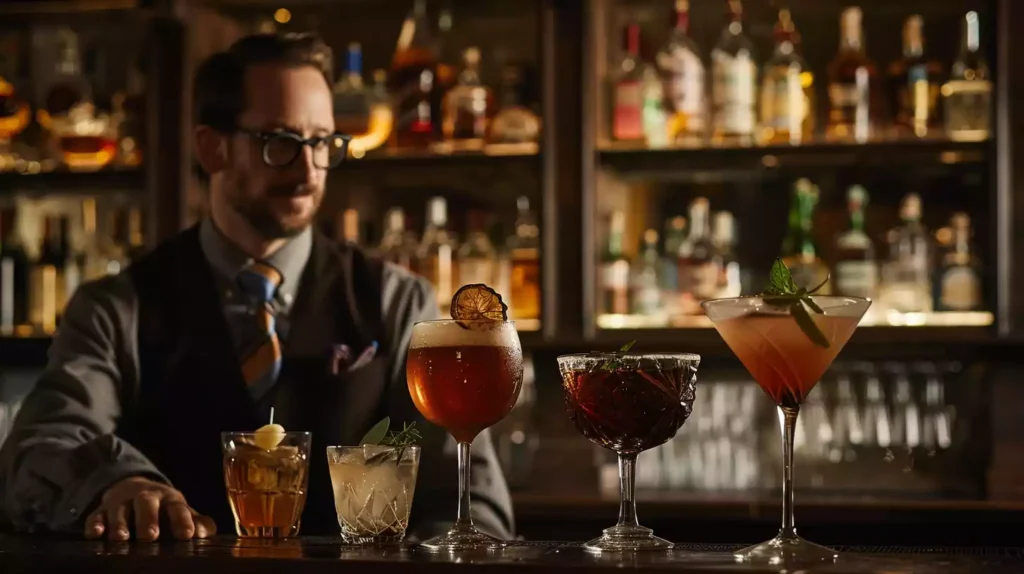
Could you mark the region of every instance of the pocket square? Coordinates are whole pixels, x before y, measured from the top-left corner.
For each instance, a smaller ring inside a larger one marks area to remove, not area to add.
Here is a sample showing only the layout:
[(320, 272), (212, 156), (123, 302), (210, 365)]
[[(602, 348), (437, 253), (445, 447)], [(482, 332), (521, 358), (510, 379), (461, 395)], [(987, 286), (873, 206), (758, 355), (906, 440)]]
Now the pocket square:
[(342, 344), (334, 345), (330, 365), (330, 370), (333, 375), (338, 375), (344, 372), (350, 372), (359, 369), (372, 361), (376, 354), (378, 347), (378, 343), (375, 340), (353, 359), (352, 350), (348, 345)]

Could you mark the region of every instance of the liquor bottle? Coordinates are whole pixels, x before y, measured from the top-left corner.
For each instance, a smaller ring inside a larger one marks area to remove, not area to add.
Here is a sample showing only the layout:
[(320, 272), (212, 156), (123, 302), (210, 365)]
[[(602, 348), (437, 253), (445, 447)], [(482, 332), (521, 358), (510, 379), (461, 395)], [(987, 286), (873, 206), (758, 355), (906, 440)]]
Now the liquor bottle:
[(112, 127), (116, 129), (117, 135), (117, 153), (115, 161), (121, 167), (137, 167), (142, 164), (145, 139), (145, 82), (144, 75), (138, 64), (129, 66), (127, 84), (126, 89), (115, 94), (112, 102), (114, 112), (111, 119)]
[(368, 151), (378, 148), (387, 143), (394, 129), (394, 110), (392, 100), (387, 90), (387, 70), (378, 69), (373, 72), (374, 85), (365, 91), (367, 104), (369, 108), (368, 125), (365, 132), (353, 134), (349, 144), (349, 154), (355, 158), (362, 158)]
[(868, 197), (866, 190), (861, 185), (854, 185), (847, 191), (847, 201), (850, 218), (850, 228), (839, 236), (836, 241), (835, 285), (837, 294), (877, 299), (878, 277), (874, 246), (870, 238), (865, 232), (865, 213)]
[(444, 97), (442, 125), (445, 142), (452, 150), (481, 150), (487, 133), (490, 118), (493, 113), (493, 96), (490, 89), (481, 83), (479, 72), (481, 53), (477, 47), (468, 47), (463, 54), (464, 66), (457, 79), (455, 86), (450, 89)]
[(812, 138), (814, 122), (813, 101), (813, 75), (797, 49), (798, 35), (788, 9), (781, 9), (775, 31), (775, 51), (764, 67), (761, 97), (761, 141), (766, 144), (787, 144), (798, 145)]
[(520, 196), (517, 200), (518, 215), (515, 224), (515, 232), (508, 242), (508, 247), (511, 263), (510, 290), (511, 301), (510, 316), (514, 318), (529, 319), (539, 319), (541, 310), (540, 263), (540, 234), (536, 219), (530, 208), (528, 198)]
[(79, 50), (79, 40), (77, 34), (69, 28), (61, 28), (55, 34), (58, 45), (58, 55), (51, 83), (45, 93), (43, 107), (37, 110), (37, 120), (47, 131), (52, 128), (51, 119), (66, 116), (73, 108), (82, 103), (92, 101), (90, 87), (83, 77), (81, 70), (81, 58)]
[(65, 241), (61, 231), (66, 228), (66, 219), (60, 216), (44, 216), (43, 226), (44, 234), (40, 247), (39, 256), (32, 264), (30, 275), (30, 322), (45, 334), (51, 334), (56, 330), (57, 318), (64, 305), (66, 289), (64, 281), (64, 266), (68, 259)]
[(613, 211), (610, 217), (608, 234), (605, 246), (601, 256), (601, 275), (599, 284), (601, 288), (601, 312), (611, 314), (628, 314), (630, 309), (629, 302), (629, 276), (630, 266), (624, 252), (624, 239), (626, 223), (625, 213), (621, 211)]
[(364, 83), (362, 73), (363, 69), (361, 44), (354, 42), (349, 44), (347, 49), (345, 71), (335, 84), (333, 88), (333, 98), (335, 122), (335, 128), (337, 132), (354, 136), (365, 134), (370, 131), (370, 120), (371, 108), (370, 93)]
[(879, 112), (876, 108), (874, 93), (877, 89), (877, 72), (875, 64), (866, 54), (863, 40), (862, 11), (855, 6), (842, 11), (841, 19), (839, 51), (827, 68), (828, 79), (829, 113), (826, 134), (827, 138), (834, 141), (849, 141), (864, 142), (874, 137), (875, 119)]
[(416, 242), (411, 232), (407, 230), (405, 214), (402, 208), (395, 207), (388, 210), (385, 217), (385, 230), (377, 250), (378, 255), (386, 261), (394, 263), (415, 272), (416, 254)]
[(340, 215), (336, 231), (338, 235), (339, 244), (361, 245), (360, 221), (358, 209), (348, 208), (343, 211)]
[(664, 90), (670, 113), (668, 137), (679, 145), (697, 145), (703, 142), (706, 136), (707, 116), (705, 89), (705, 68), (699, 48), (689, 34), (690, 17), (689, 0), (676, 0), (675, 9), (675, 25), (667, 44), (657, 55), (657, 67), (664, 81)]
[(655, 149), (666, 147), (670, 144), (668, 118), (665, 105), (665, 97), (663, 83), (653, 68), (647, 68), (642, 83), (642, 99), (641, 122), (645, 142), (648, 148)]
[(902, 225), (890, 231), (887, 238), (889, 246), (889, 255), (882, 271), (882, 284), (880, 288), (879, 300), (883, 308), (898, 313), (922, 313), (931, 312), (933, 308), (932, 291), (930, 287), (931, 269), (931, 249), (927, 232), (921, 222), (921, 197), (914, 192), (904, 197), (901, 207)]
[(630, 297), (632, 305), (631, 311), (635, 314), (650, 317), (661, 316), (663, 312), (659, 274), (660, 256), (658, 250), (658, 232), (653, 229), (647, 229), (642, 236), (640, 250), (631, 267), (632, 276), (630, 280)]
[(0, 336), (11, 336), (18, 327), (28, 324), (29, 271), (29, 260), (21, 243), (20, 234), (17, 228), (17, 212), (12, 208), (2, 208), (0, 212)]
[(13, 149), (12, 142), (13, 138), (23, 132), (31, 122), (31, 112), (28, 102), (17, 92), (14, 83), (18, 68), (17, 64), (18, 60), (17, 43), (0, 38), (0, 172), (13, 169), (18, 156)]
[(913, 15), (906, 20), (903, 30), (903, 57), (891, 64), (888, 71), (890, 86), (890, 104), (894, 112), (894, 128), (897, 137), (909, 135), (920, 137), (925, 137), (938, 127), (938, 114), (937, 105), (940, 81), (943, 71), (939, 63), (925, 57), (922, 16)]
[(982, 298), (981, 281), (978, 263), (970, 246), (971, 229), (970, 218), (966, 213), (958, 212), (951, 217), (952, 239), (952, 249), (946, 253), (939, 268), (935, 283), (935, 306), (938, 311), (972, 311), (981, 309)]
[(433, 197), (428, 204), (428, 218), (417, 256), (417, 270), (434, 286), (439, 307), (443, 313), (447, 313), (450, 307), (451, 299), (454, 294), (454, 282), (457, 276), (454, 254), (456, 246), (455, 241), (447, 229), (447, 206), (444, 197)]
[(964, 18), (960, 52), (952, 67), (950, 78), (941, 88), (944, 99), (946, 133), (951, 139), (959, 141), (980, 141), (988, 138), (990, 130), (991, 102), (992, 86), (988, 66), (980, 47), (979, 19), (977, 13), (972, 11), (967, 13)]
[(426, 11), (426, 0), (415, 0), (412, 10), (403, 22), (392, 61), (388, 82), (388, 88), (394, 99), (395, 127), (393, 131), (393, 144), (399, 147), (427, 147), (440, 137), (440, 92), (436, 85), (438, 62), (437, 52)]
[(715, 297), (718, 290), (720, 271), (715, 256), (715, 247), (712, 240), (710, 215), (710, 204), (705, 197), (696, 197), (689, 206), (689, 234), (680, 249), (679, 288), (682, 304), (682, 313), (690, 315), (701, 314), (700, 302)]
[(473, 283), (494, 284), (497, 277), (497, 252), (487, 233), (487, 214), (478, 210), (470, 210), (468, 214), (467, 234), (465, 240), (459, 248), (457, 255), (458, 285), (475, 284)]
[(730, 211), (720, 211), (715, 214), (712, 239), (714, 262), (719, 274), (716, 297), (735, 297), (740, 296), (742, 289), (741, 267), (735, 254), (734, 246), (736, 242), (735, 227), (735, 219)]
[(513, 145), (534, 144), (538, 141), (541, 127), (541, 121), (535, 113), (520, 103), (520, 96), (522, 71), (519, 66), (507, 65), (503, 68), (500, 95), (501, 107), (491, 122), (488, 137), (488, 144), (504, 144)]
[(141, 208), (137, 206), (130, 206), (124, 214), (126, 222), (125, 230), (126, 232), (126, 244), (129, 261), (136, 261), (146, 254), (147, 250), (145, 243), (145, 236), (143, 226), (143, 212)]
[(628, 24), (624, 31), (624, 47), (625, 53), (615, 70), (610, 80), (611, 90), (612, 114), (611, 133), (613, 139), (620, 141), (640, 141), (644, 139), (642, 115), (644, 94), (643, 90), (647, 67), (640, 57), (640, 29), (638, 24)]
[(789, 216), (789, 227), (782, 246), (782, 259), (792, 273), (795, 284), (799, 287), (810, 290), (822, 285), (817, 293), (823, 295), (831, 294), (828, 269), (820, 257), (818, 248), (813, 235), (813, 218), (819, 195), (818, 189), (807, 178), (801, 178), (796, 181), (794, 188), (794, 197)]
[(748, 145), (752, 142), (756, 125), (757, 71), (753, 41), (745, 34), (742, 22), (742, 6), (740, 0), (728, 0), (729, 20), (711, 54), (712, 78), (712, 141), (717, 144)]
[(666, 220), (663, 233), (664, 241), (659, 277), (661, 282), (662, 294), (662, 302), (665, 313), (671, 316), (681, 312), (682, 304), (679, 288), (680, 250), (686, 239), (686, 218), (682, 216), (676, 216)]

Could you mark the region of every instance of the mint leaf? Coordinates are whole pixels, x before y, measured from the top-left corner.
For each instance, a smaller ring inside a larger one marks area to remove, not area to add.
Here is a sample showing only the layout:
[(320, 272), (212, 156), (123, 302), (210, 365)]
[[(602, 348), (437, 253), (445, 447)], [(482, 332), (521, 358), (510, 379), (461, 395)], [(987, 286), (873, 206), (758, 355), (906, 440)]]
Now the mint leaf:
[(766, 294), (777, 295), (791, 295), (797, 293), (797, 287), (788, 268), (779, 257), (777, 258), (771, 268), (769, 279), (769, 283), (765, 290)]
[(359, 443), (360, 446), (365, 445), (378, 445), (387, 435), (390, 424), (390, 417), (386, 417), (374, 425), (362, 438)]
[(816, 324), (811, 316), (805, 301), (802, 300), (793, 304), (790, 309), (791, 314), (803, 332), (812, 342), (821, 347), (825, 348), (829, 348), (830, 344), (828, 340)]
[(825, 314), (823, 310), (810, 296), (823, 287), (829, 280), (828, 276), (818, 285), (810, 290), (797, 287), (788, 268), (781, 259), (777, 258), (774, 262), (770, 272), (769, 283), (761, 295), (762, 301), (767, 305), (788, 310), (803, 332), (812, 342), (821, 347), (828, 348), (831, 344), (813, 320), (811, 313)]
[[(601, 365), (601, 370), (613, 371), (620, 368), (620, 363), (617, 357), (607, 361)], [(624, 345), (617, 352), (611, 353), (614, 355), (619, 355), (627, 353), (636, 343), (636, 340), (632, 340)]]

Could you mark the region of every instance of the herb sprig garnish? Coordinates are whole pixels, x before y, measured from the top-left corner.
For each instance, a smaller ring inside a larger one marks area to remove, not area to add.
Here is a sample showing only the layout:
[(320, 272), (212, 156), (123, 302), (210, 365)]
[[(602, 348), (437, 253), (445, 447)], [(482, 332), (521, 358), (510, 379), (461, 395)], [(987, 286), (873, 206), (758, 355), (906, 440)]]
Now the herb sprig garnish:
[[(620, 357), (615, 357), (608, 360), (601, 365), (601, 370), (611, 371), (618, 370), (621, 366)], [(636, 339), (627, 343), (620, 348), (619, 351), (610, 353), (614, 355), (623, 355), (629, 351), (636, 343)]]
[(417, 441), (422, 439), (415, 422), (409, 423), (403, 423), (403, 428), (398, 431), (389, 430), (390, 424), (390, 418), (386, 417), (373, 426), (360, 441), (360, 446), (375, 445), (391, 447), (393, 448), (376, 454), (365, 460), (368, 465), (377, 464), (393, 458), (397, 465), (402, 459), (406, 448), (415, 445)]
[(797, 287), (788, 268), (780, 259), (776, 259), (771, 268), (769, 282), (761, 295), (762, 300), (769, 305), (788, 309), (790, 313), (806, 336), (815, 344), (824, 348), (829, 348), (831, 344), (813, 320), (811, 313), (825, 314), (823, 310), (810, 296), (822, 288), (829, 280), (828, 276), (818, 285), (812, 289), (801, 288)]

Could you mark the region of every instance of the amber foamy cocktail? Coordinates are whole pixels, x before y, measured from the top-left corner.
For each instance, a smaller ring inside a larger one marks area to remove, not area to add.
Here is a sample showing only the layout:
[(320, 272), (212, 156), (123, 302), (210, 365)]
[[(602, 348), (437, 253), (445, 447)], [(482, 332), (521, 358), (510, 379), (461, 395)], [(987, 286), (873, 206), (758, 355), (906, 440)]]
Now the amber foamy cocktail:
[(302, 512), (305, 504), (308, 480), (308, 465), (311, 437), (309, 432), (286, 432), (277, 425), (267, 425), (276, 428), (269, 431), (262, 429), (256, 432), (226, 432), (222, 434), (223, 466), (228, 498), (234, 515), (238, 536), (250, 538), (285, 538), (299, 535)]
[(775, 261), (768, 288), (761, 295), (705, 301), (702, 306), (724, 340), (759, 385), (777, 406), (782, 434), (784, 468), (782, 525), (777, 536), (771, 540), (739, 551), (735, 554), (736, 560), (792, 565), (808, 562), (835, 561), (838, 555), (835, 551), (809, 542), (798, 536), (795, 528), (793, 499), (793, 444), (797, 419), (802, 403), (852, 335), (871, 302), (859, 297), (818, 296), (795, 286), (789, 271), (781, 261)]
[(500, 548), (503, 543), (478, 531), (469, 516), (469, 463), (471, 442), (484, 430), (504, 418), (515, 404), (521, 388), (523, 372), (521, 346), (514, 323), (510, 321), (484, 319), (480, 320), (446, 320), (421, 322), (414, 325), (407, 361), (407, 381), (414, 404), (427, 420), (447, 430), (458, 443), (460, 503), (456, 525), (445, 535), (423, 543), (427, 549), (452, 551)]

